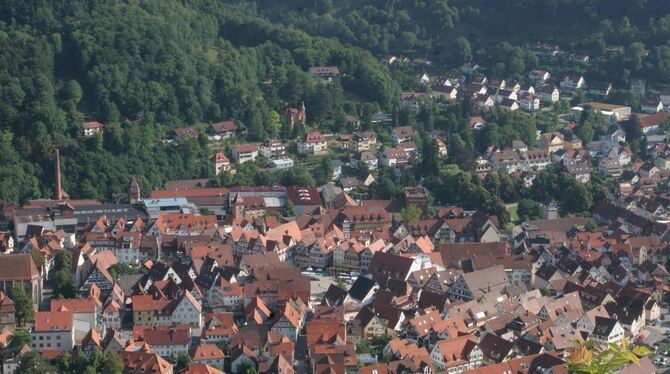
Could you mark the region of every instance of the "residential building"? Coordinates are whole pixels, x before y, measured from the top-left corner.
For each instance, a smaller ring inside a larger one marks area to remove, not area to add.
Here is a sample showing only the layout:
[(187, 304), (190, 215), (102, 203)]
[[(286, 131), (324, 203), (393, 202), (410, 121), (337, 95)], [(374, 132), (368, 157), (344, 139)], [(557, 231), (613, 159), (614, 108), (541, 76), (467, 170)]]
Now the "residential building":
[(299, 154), (304, 155), (319, 155), (327, 153), (328, 149), (327, 142), (324, 136), (320, 132), (316, 131), (310, 131), (305, 134), (302, 139), (298, 141), (297, 148)]
[(35, 323), (31, 331), (31, 335), (32, 341), (31, 345), (32, 349), (39, 351), (48, 350), (52, 350), (72, 351), (75, 343), (74, 329), (73, 325), (74, 323), (73, 312), (68, 310), (61, 311), (35, 312)]
[(250, 161), (254, 161), (258, 156), (259, 151), (258, 150), (258, 146), (253, 144), (243, 144), (234, 146), (232, 151), (233, 159), (238, 163), (244, 163)]
[(91, 136), (102, 133), (104, 129), (104, 125), (101, 123), (97, 121), (88, 121), (83, 123), (83, 130), (84, 136), (90, 137)]

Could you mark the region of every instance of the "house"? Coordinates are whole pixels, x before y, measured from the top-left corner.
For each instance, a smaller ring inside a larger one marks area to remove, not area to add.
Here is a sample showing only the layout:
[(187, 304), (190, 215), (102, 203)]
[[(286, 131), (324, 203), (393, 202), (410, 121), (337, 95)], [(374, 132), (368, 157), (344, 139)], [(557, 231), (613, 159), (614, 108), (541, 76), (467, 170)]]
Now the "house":
[(508, 285), (508, 280), (503, 265), (498, 265), (486, 269), (474, 271), (469, 273), (461, 274), (453, 284), (449, 288), (448, 295), (451, 300), (463, 300), (468, 301), (473, 299), (478, 300), (487, 294), (499, 292)]
[(403, 126), (399, 127), (395, 127), (392, 132), (391, 139), (395, 145), (412, 140), (412, 138), (418, 134), (414, 128), (410, 126)]
[(480, 116), (473, 116), (475, 117), (470, 117), (469, 122), (469, 128), (475, 130), (480, 130), (485, 127), (486, 123), (486, 121)]
[(651, 114), (657, 113), (663, 111), (664, 109), (663, 103), (659, 97), (647, 97), (640, 100), (641, 112)]
[(35, 323), (31, 331), (31, 337), (32, 339), (31, 348), (38, 351), (49, 350), (55, 350), (70, 351), (74, 348), (75, 340), (73, 323), (74, 324), (73, 312), (68, 310), (63, 311), (35, 312)]
[(223, 368), (224, 364), (225, 354), (217, 345), (213, 344), (201, 344), (192, 349), (189, 354), (190, 358), (193, 363), (202, 364)]
[(511, 90), (504, 90), (500, 89), (502, 90), (498, 90), (494, 96), (497, 103), (501, 103), (504, 99), (507, 99), (512, 101), (516, 101), (518, 98), (518, 96), (516, 92)]
[(534, 82), (540, 82), (542, 83), (548, 81), (551, 77), (550, 73), (548, 71), (544, 70), (540, 70), (536, 69), (529, 72), (528, 78)]
[(354, 133), (352, 139), (355, 144), (355, 150), (358, 152), (369, 151), (377, 146), (377, 136), (375, 132), (369, 131), (363, 131), (365, 132)]
[(663, 124), (667, 122), (670, 117), (670, 113), (664, 112), (660, 112), (658, 113), (642, 115), (638, 117), (640, 127), (643, 134), (654, 134), (659, 133), (661, 129)]
[(575, 91), (581, 88), (585, 85), (585, 81), (583, 76), (574, 74), (566, 74), (561, 78), (560, 85), (561, 90), (571, 91)]
[(560, 98), (560, 93), (558, 89), (552, 84), (546, 84), (541, 87), (538, 91), (539, 96), (541, 101), (545, 103), (552, 104), (558, 102)]
[(232, 152), (233, 158), (237, 163), (244, 163), (250, 161), (254, 161), (258, 157), (259, 151), (258, 146), (253, 144), (240, 144), (242, 145), (237, 145), (233, 148)]
[(101, 123), (97, 121), (88, 121), (83, 123), (83, 130), (84, 136), (90, 137), (91, 136), (102, 133), (104, 129), (104, 125)]
[(228, 171), (228, 172), (232, 172), (234, 169), (230, 161), (226, 155), (222, 152), (217, 152), (210, 160), (213, 166), (215, 171), (215, 175), (219, 175), (220, 173)]
[(339, 68), (336, 66), (316, 66), (309, 68), (308, 72), (313, 78), (317, 78), (332, 84), (333, 79), (339, 76), (340, 74)]
[(345, 178), (341, 178), (339, 181), (341, 187), (344, 192), (350, 192), (357, 188), (361, 187), (361, 182), (358, 178), (354, 177), (347, 177)]
[(159, 354), (142, 350), (136, 351), (129, 351), (125, 350), (119, 354), (123, 363), (123, 372), (130, 374), (173, 374), (173, 365), (161, 357)]
[(620, 344), (624, 337), (624, 329), (620, 323), (616, 319), (596, 316), (595, 319), (595, 325), (592, 333), (590, 339), (601, 345), (614, 344)]
[(600, 81), (598, 82), (593, 82), (588, 85), (588, 93), (592, 95), (603, 96), (608, 96), (612, 89), (612, 84), (609, 82), (604, 82)]
[(500, 101), (499, 106), (500, 108), (504, 108), (513, 111), (519, 109), (519, 105), (518, 105), (517, 101), (511, 99), (505, 98), (504, 98)]
[(559, 150), (564, 148), (564, 135), (559, 132), (549, 132), (541, 134), (540, 138), (538, 141), (538, 148), (543, 149), (550, 153), (553, 153)]
[(379, 161), (379, 164), (383, 167), (388, 167), (401, 166), (407, 164), (409, 161), (409, 156), (404, 148), (386, 148), (381, 154)]
[(260, 154), (269, 159), (281, 158), (286, 155), (286, 144), (282, 143), (279, 139), (268, 139), (266, 142), (260, 145), (259, 150)]
[(168, 357), (172, 355), (187, 355), (191, 338), (190, 333), (190, 329), (191, 328), (177, 325), (175, 326), (164, 326), (149, 328), (144, 328), (140, 326), (139, 330), (140, 338), (151, 346), (156, 353), (163, 357)]
[(528, 111), (534, 111), (540, 109), (540, 101), (539, 97), (529, 92), (526, 92), (521, 95), (518, 103), (521, 109)]
[(485, 95), (476, 95), (473, 99), (473, 107), (477, 109), (484, 110), (490, 110), (494, 108), (496, 102), (493, 96), (484, 94)]
[(81, 344), (81, 350), (85, 356), (90, 357), (96, 350), (103, 351), (102, 341), (99, 335), (95, 329), (91, 328), (87, 335), (82, 339)]
[(356, 310), (371, 303), (379, 288), (375, 281), (369, 278), (363, 276), (359, 276), (350, 288), (343, 303), (348, 310)]
[(231, 120), (222, 122), (212, 123), (208, 128), (208, 132), (210, 139), (217, 140), (233, 137), (237, 134), (238, 127), (235, 121)]
[(294, 161), (290, 158), (286, 157), (287, 158), (280, 158), (271, 160), (271, 170), (274, 171), (279, 171), (286, 170), (291, 168), (295, 165)]
[(438, 341), (430, 353), (430, 357), (433, 362), (439, 369), (444, 370), (450, 373), (461, 373), (467, 370), (472, 370), (481, 366), (483, 358), (483, 354), (477, 343), (476, 337), (470, 335), (449, 339)]
[(580, 162), (569, 162), (564, 164), (565, 167), (569, 174), (573, 175), (576, 180), (581, 183), (586, 183), (590, 180), (591, 170), (592, 172), (590, 165), (585, 160)]
[(319, 155), (327, 153), (328, 148), (326, 140), (324, 136), (320, 132), (316, 131), (310, 131), (305, 134), (302, 139), (298, 141), (297, 146), (298, 153), (302, 155)]
[(15, 324), (16, 320), (15, 315), (15, 307), (13, 301), (9, 297), (9, 296), (2, 291), (0, 291), (0, 331), (4, 330), (5, 328), (14, 329)]
[(196, 128), (192, 127), (188, 127), (184, 128), (177, 128), (173, 130), (172, 136), (173, 140), (178, 141), (185, 141), (189, 139), (197, 139), (199, 132)]
[(304, 325), (308, 310), (308, 306), (299, 298), (290, 298), (285, 301), (283, 306), (277, 314), (271, 323), (272, 325), (271, 330), (288, 337), (292, 341), (297, 341), (299, 332), (301, 331)]
[(480, 340), (478, 344), (479, 347), (482, 351), (484, 361), (490, 364), (508, 361), (514, 354), (514, 342), (506, 340), (492, 333), (486, 333)]
[(242, 372), (239, 370), (240, 366), (246, 365), (250, 366), (256, 370), (258, 363), (258, 358), (256, 353), (251, 348), (244, 344), (239, 344), (234, 346), (231, 350), (230, 358), (231, 362), (230, 367), (231, 373), (238, 373)]
[(435, 86), (432, 91), (432, 96), (436, 98), (444, 98), (448, 100), (453, 100), (457, 99), (458, 95), (458, 90), (456, 87), (452, 86)]
[(96, 329), (98, 320), (101, 313), (101, 309), (98, 305), (96, 300), (92, 297), (77, 299), (51, 299), (50, 311), (63, 311), (67, 310), (73, 312), (73, 317), (75, 340), (76, 344), (80, 343), (85, 335), (92, 329)]
[[(360, 153), (360, 158), (357, 165), (362, 166), (368, 170), (372, 171), (377, 169), (379, 165), (379, 159), (373, 152), (364, 151)], [(356, 165), (355, 161), (353, 165)]]

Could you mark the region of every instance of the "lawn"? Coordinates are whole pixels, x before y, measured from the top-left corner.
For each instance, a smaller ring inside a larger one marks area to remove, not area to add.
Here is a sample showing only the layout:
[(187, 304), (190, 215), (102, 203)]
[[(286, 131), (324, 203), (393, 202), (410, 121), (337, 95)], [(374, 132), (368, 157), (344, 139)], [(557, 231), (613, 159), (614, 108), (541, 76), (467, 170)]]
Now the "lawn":
[(510, 220), (515, 223), (519, 221), (519, 218), (517, 210), (518, 210), (518, 205), (516, 204), (508, 204), (506, 207), (507, 210), (510, 215)]

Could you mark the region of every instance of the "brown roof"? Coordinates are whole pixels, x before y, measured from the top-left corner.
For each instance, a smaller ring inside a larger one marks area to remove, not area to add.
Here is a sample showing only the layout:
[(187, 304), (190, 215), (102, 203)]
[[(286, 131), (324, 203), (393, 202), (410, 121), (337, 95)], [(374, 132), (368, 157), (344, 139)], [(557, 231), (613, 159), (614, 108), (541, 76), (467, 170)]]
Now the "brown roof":
[(0, 261), (0, 281), (29, 281), (37, 279), (40, 273), (30, 254), (11, 254), (2, 256), (2, 261)]
[(235, 131), (237, 130), (237, 126), (235, 122), (236, 121), (230, 120), (226, 121), (217, 123), (212, 123), (210, 126), (213, 132), (217, 133), (221, 133)]
[(152, 346), (163, 345), (188, 345), (190, 341), (190, 328), (173, 328), (171, 329), (152, 329), (144, 330), (143, 335), (144, 340)]
[(238, 153), (248, 153), (257, 152), (258, 150), (258, 146), (253, 144), (241, 144), (234, 147), (233, 150)]

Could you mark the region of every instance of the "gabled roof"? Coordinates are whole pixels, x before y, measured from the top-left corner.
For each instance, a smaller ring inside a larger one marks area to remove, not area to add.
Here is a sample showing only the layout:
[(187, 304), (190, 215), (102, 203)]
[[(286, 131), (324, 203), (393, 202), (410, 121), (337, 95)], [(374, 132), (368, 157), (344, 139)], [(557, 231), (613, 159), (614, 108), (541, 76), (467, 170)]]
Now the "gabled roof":
[(37, 332), (72, 331), (73, 327), (73, 312), (68, 310), (63, 311), (35, 312), (35, 318), (34, 331)]
[(361, 276), (359, 276), (353, 284), (349, 290), (348, 293), (350, 297), (356, 300), (362, 301), (369, 293), (374, 287), (376, 283), (374, 280)]
[(488, 333), (482, 337), (479, 343), (479, 346), (483, 353), (486, 358), (492, 361), (496, 362), (500, 362), (504, 360), (510, 353), (514, 347), (514, 343), (510, 341), (504, 339), (492, 333)]
[(0, 261), (0, 281), (29, 281), (37, 279), (39, 277), (40, 273), (30, 254), (9, 254), (2, 256), (2, 261)]
[(167, 361), (155, 353), (139, 351), (129, 352), (131, 351), (124, 351), (119, 354), (124, 364), (124, 373), (137, 374), (166, 374), (172, 372), (172, 365)]

